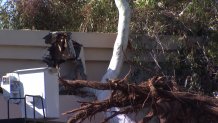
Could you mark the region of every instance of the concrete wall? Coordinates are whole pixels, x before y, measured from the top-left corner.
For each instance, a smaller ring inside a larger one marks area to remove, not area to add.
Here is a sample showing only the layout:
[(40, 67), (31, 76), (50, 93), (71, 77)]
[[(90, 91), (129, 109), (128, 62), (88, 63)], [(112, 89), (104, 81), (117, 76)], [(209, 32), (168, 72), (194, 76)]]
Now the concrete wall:
[[(4, 75), (5, 73), (14, 71), (14, 70), (31, 68), (38, 67), (43, 67), (47, 65), (42, 62), (43, 55), (46, 51), (46, 46), (43, 37), (47, 35), (50, 31), (29, 31), (21, 30), (17, 31), (5, 30), (0, 32), (0, 76)], [(82, 44), (83, 44), (87, 70), (88, 80), (100, 80), (106, 69), (112, 54), (112, 48), (117, 34), (90, 33), (85, 33), (73, 32), (73, 39)]]
[[(20, 69), (24, 69), (38, 67), (44, 67), (47, 65), (42, 62), (42, 58), (46, 50), (46, 45), (43, 38), (45, 36), (50, 32), (48, 31), (40, 31), (18, 30), (1, 30), (0, 33), (0, 76), (5, 75), (5, 73)], [(80, 43), (84, 46), (84, 55), (85, 55), (88, 80), (101, 80), (101, 78), (105, 72), (109, 63), (109, 61), (112, 55), (112, 49), (116, 38), (116, 34), (106, 33), (92, 33), (76, 32), (72, 32), (72, 39)], [(160, 37), (162, 44), (158, 43), (159, 42), (151, 41), (147, 36), (143, 36), (139, 39), (143, 42), (139, 45), (143, 45), (143, 47), (149, 51), (153, 49), (158, 50), (166, 49), (164, 50), (173, 50), (177, 49), (178, 43), (178, 37), (164, 36)], [(154, 62), (150, 54), (143, 55), (143, 60), (147, 62)], [(128, 70), (128, 65), (124, 65), (123, 72), (122, 70), (122, 75), (126, 74)], [(158, 61), (162, 61), (162, 54), (156, 57)], [(131, 57), (131, 55), (128, 56)]]

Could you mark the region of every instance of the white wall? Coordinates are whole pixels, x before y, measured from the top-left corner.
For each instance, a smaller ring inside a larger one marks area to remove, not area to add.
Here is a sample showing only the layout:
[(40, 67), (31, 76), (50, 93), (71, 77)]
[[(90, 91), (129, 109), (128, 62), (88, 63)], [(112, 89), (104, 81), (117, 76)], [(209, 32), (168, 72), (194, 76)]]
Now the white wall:
[[(36, 67), (43, 67), (47, 65), (42, 62), (43, 55), (46, 51), (46, 45), (43, 38), (45, 36), (50, 32), (48, 31), (44, 31), (14, 30), (1, 30), (0, 33), (0, 76), (5, 75), (5, 73), (20, 69), (24, 69)], [(116, 37), (116, 34), (93, 33), (88, 33), (72, 32), (73, 41), (74, 40), (80, 43), (84, 46), (84, 51), (86, 62), (87, 72), (89, 80), (100, 80), (103, 74), (106, 69), (111, 56), (112, 52), (113, 43)], [(98, 69), (97, 71), (93, 72), (97, 66)]]

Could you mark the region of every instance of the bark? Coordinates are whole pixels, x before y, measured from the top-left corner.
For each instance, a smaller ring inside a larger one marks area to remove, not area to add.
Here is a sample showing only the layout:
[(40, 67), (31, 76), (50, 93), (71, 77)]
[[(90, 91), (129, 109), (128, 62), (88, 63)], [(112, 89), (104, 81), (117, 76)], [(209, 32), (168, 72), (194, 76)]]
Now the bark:
[[(128, 41), (129, 32), (130, 14), (130, 9), (129, 4), (127, 0), (115, 0), (115, 3), (117, 7), (119, 12), (118, 31), (116, 40), (114, 45), (113, 54), (108, 68), (106, 73), (103, 77), (101, 81), (101, 82), (106, 83), (108, 79), (109, 80), (116, 79), (120, 73), (123, 63), (124, 57), (124, 53), (127, 47)], [(132, 121), (125, 115), (119, 115), (113, 118), (115, 120), (111, 120), (111, 123), (122, 123), (126, 122), (130, 123), (134, 121)], [(107, 90), (103, 91), (98, 91), (96, 95), (97, 95), (97, 99), (101, 101), (107, 98), (108, 98), (111, 93), (111, 91)], [(114, 108), (110, 110), (114, 110), (119, 111), (119, 109), (118, 108)], [(112, 113), (107, 113), (107, 117), (109, 117), (111, 114)]]

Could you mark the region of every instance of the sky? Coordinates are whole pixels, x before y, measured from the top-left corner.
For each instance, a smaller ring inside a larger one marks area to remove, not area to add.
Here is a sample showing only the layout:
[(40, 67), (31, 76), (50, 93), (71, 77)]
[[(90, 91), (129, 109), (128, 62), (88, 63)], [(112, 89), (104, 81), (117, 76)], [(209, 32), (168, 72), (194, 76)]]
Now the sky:
[(2, 5), (8, 0), (2, 0), (1, 6)]

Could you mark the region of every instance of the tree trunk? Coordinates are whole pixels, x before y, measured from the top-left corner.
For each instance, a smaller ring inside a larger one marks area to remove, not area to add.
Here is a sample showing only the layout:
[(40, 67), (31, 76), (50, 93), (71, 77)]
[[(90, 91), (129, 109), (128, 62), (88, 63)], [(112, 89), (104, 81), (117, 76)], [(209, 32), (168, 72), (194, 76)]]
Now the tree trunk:
[[(108, 68), (106, 73), (103, 77), (101, 81), (101, 82), (105, 83), (109, 79), (116, 79), (120, 73), (123, 63), (124, 57), (124, 53), (127, 47), (128, 41), (129, 32), (130, 14), (130, 9), (129, 4), (127, 0), (115, 0), (116, 5), (118, 9), (119, 13), (118, 31), (116, 40), (114, 45), (113, 54)], [(109, 122), (114, 123), (133, 123), (133, 122), (128, 116), (124, 115), (118, 115)], [(105, 91), (98, 91), (97, 94), (97, 99), (101, 101), (109, 97), (111, 93), (111, 91), (107, 90), (108, 91), (104, 90)], [(112, 111), (116, 111), (120, 109), (118, 108), (113, 108)], [(106, 113), (107, 117), (111, 115), (113, 113)]]

